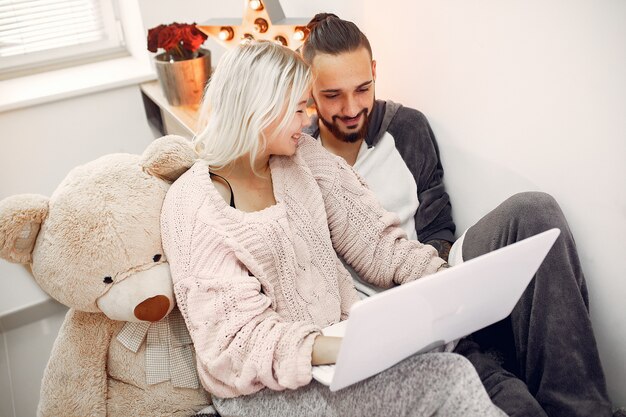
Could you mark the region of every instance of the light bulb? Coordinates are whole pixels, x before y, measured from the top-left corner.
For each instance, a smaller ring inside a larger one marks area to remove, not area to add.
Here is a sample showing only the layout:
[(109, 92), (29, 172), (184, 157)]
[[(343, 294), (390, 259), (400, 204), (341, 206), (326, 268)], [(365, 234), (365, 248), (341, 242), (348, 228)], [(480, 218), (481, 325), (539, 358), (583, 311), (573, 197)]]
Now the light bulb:
[(268, 23), (265, 19), (261, 18), (257, 18), (254, 22), (254, 30), (259, 33), (265, 33), (268, 29)]
[(240, 43), (241, 45), (245, 44), (254, 40), (254, 36), (248, 33), (245, 33), (242, 37)]
[(234, 36), (234, 32), (232, 28), (230, 27), (222, 27), (219, 32), (218, 34), (218, 38), (223, 41), (227, 41), (232, 39)]
[(283, 46), (287, 46), (287, 39), (284, 37), (280, 35), (279, 35), (274, 38), (274, 42), (278, 44)]
[(297, 41), (301, 41), (305, 39), (307, 29), (304, 27), (296, 27), (294, 31), (293, 38), (293, 39)]
[(251, 0), (249, 3), (249, 5), (252, 10), (259, 11), (263, 9), (263, 3), (259, 0)]

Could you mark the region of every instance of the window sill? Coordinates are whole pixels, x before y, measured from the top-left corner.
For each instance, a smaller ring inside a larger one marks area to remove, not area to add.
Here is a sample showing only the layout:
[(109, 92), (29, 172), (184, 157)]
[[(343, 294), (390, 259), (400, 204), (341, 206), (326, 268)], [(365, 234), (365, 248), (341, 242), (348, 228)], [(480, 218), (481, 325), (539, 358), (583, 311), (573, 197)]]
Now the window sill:
[(0, 113), (4, 112), (87, 94), (136, 84), (155, 79), (156, 76), (148, 57), (136, 57), (130, 56), (110, 60), (16, 78), (0, 81)]

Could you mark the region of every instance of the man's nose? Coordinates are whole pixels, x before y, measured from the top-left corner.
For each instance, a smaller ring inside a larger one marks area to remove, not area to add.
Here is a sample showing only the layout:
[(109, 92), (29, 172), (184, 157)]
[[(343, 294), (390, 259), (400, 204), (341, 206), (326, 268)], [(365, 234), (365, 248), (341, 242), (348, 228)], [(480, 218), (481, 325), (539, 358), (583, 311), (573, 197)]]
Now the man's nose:
[(359, 113), (360, 109), (357, 101), (354, 97), (350, 96), (348, 96), (345, 101), (344, 104), (344, 110), (343, 108), (344, 115), (350, 117), (354, 117)]

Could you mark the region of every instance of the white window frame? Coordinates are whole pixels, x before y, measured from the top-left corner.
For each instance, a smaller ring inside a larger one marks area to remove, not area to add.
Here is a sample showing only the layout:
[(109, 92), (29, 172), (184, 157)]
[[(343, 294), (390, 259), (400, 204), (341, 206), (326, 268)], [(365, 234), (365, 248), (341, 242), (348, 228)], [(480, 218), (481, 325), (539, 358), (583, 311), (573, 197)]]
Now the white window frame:
[(100, 9), (103, 25), (103, 29), (106, 35), (106, 39), (70, 46), (58, 47), (32, 52), (28, 52), (17, 55), (0, 56), (0, 80), (53, 70), (96, 61), (130, 55), (125, 45), (122, 27), (119, 14), (117, 0), (95, 0)]
[(140, 4), (143, 0), (120, 0), (118, 4), (126, 42), (130, 55), (34, 74), (30, 74), (0, 81), (0, 120), (8, 112), (22, 110), (32, 106), (50, 104), (56, 101), (70, 99), (139, 84), (156, 79), (153, 54), (149, 53), (146, 47), (146, 31), (144, 26)]

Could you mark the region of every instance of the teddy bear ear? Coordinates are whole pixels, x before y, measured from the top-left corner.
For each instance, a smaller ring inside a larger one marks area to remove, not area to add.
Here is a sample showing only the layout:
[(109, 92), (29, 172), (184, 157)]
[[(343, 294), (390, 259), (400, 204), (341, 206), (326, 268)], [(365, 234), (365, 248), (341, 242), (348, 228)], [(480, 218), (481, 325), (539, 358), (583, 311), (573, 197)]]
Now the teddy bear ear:
[(32, 262), (32, 254), (39, 231), (43, 222), (47, 216), (49, 207), (49, 198), (41, 195), (29, 194), (13, 195), (0, 201), (0, 257), (11, 262), (18, 263), (27, 264)]
[(168, 135), (155, 140), (147, 147), (142, 156), (142, 164), (145, 170), (150, 174), (170, 182), (173, 182), (193, 165), (197, 158), (196, 152), (193, 150), (192, 143), (188, 140), (182, 137), (174, 135)]

